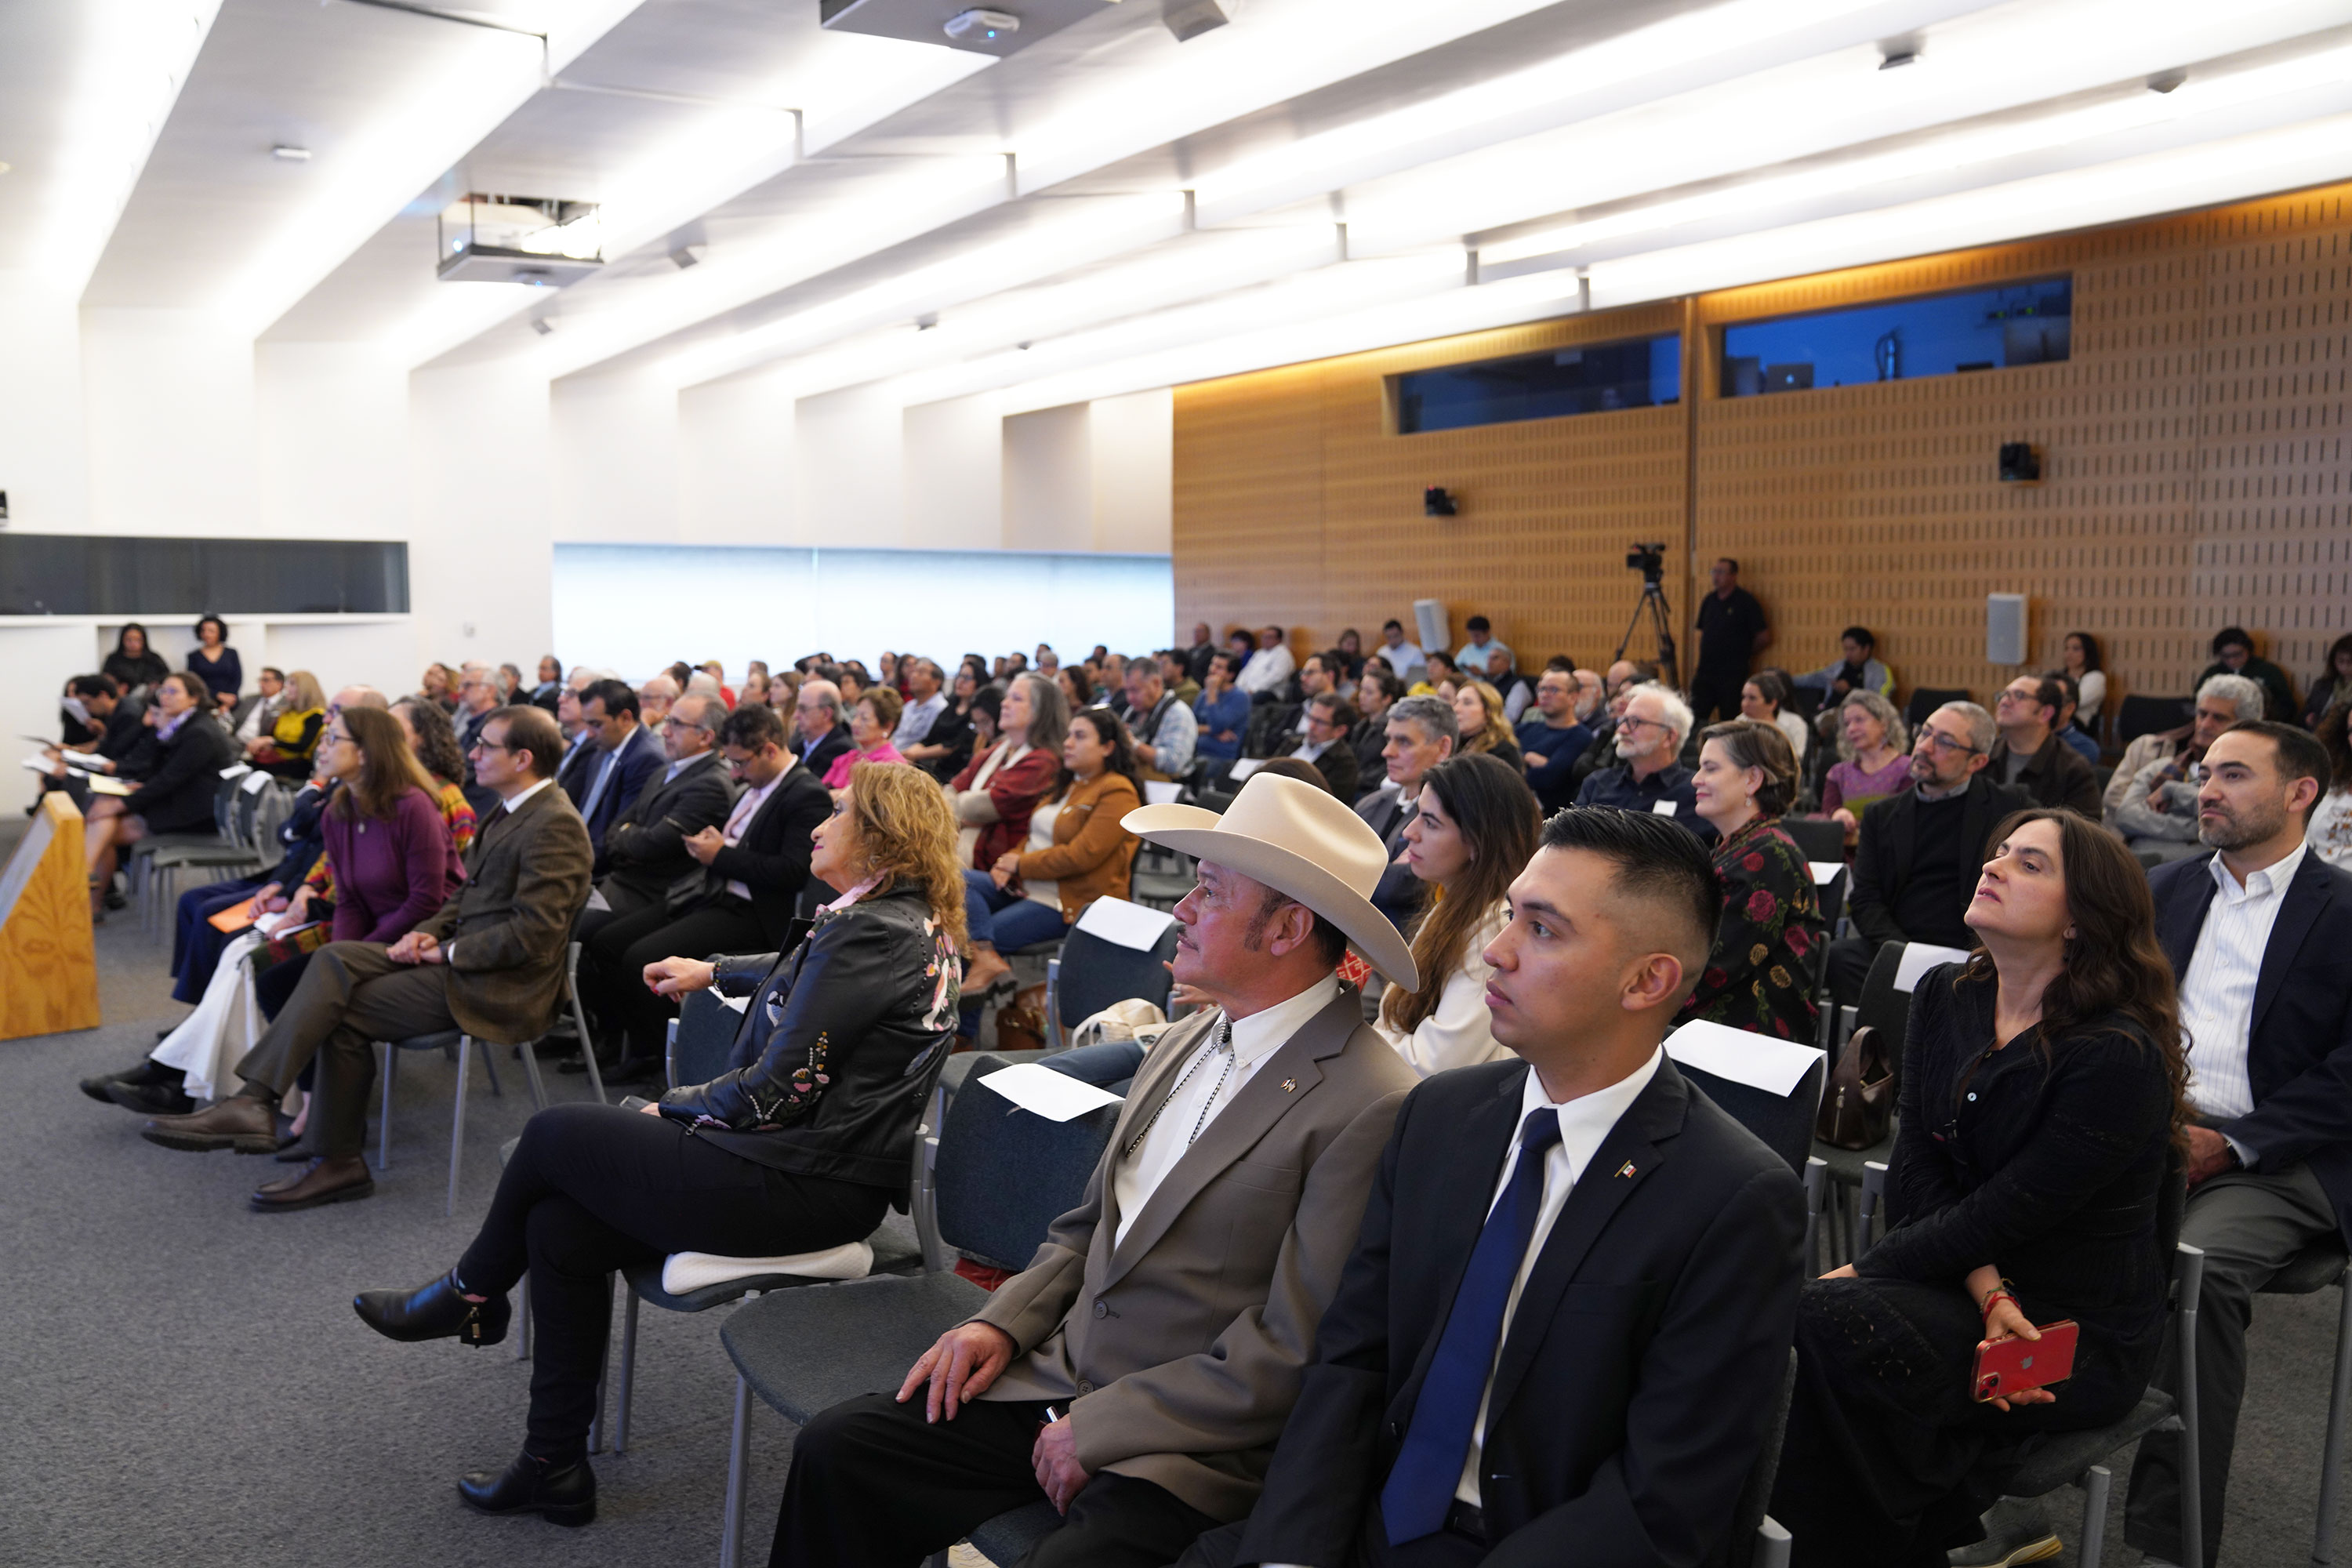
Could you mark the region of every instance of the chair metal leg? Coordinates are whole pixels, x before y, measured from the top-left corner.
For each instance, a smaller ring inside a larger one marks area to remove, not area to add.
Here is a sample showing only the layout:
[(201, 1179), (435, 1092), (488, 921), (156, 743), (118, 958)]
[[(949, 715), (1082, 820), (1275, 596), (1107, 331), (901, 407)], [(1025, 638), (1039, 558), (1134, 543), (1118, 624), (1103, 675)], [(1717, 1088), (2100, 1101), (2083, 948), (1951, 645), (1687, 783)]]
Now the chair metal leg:
[(2178, 1313), (2178, 1332), (2181, 1352), (2179, 1409), (2182, 1424), (2180, 1479), (2181, 1496), (2181, 1568), (2202, 1568), (2201, 1478), (2196, 1354), (2198, 1319), (2204, 1252), (2184, 1243), (2178, 1246), (2183, 1259)]
[(530, 1312), (530, 1281), (527, 1273), (519, 1287), (518, 1318), (520, 1326), (516, 1353), (518, 1360), (529, 1360), (531, 1353), (532, 1322)]
[(2352, 1400), (2352, 1268), (2338, 1279), (2341, 1301), (2333, 1385), (2324, 1447), (2317, 1520), (2311, 1559), (2315, 1565), (2332, 1563), (2332, 1542), (2337, 1506), (2347, 1405)]
[(625, 1300), (619, 1375), (616, 1392), (613, 1452), (617, 1457), (625, 1454), (632, 1402), (634, 1364), (639, 1321), (640, 1300), (635, 1290), (624, 1282), (623, 1289)]
[(736, 1386), (723, 1521), (720, 1568), (738, 1568), (740, 1556), (740, 1540), (747, 1466), (749, 1388), (747, 1381), (739, 1373)]
[(1822, 1205), (1827, 1195), (1829, 1169), (1826, 1162), (1817, 1157), (1808, 1157), (1803, 1175), (1806, 1202), (1806, 1217), (1803, 1247), (1804, 1270), (1809, 1277), (1822, 1271), (1819, 1266), (1818, 1241)]
[(584, 1014), (575, 992), (568, 986), (567, 990), (572, 1016), (580, 1040), (588, 1075), (598, 1103), (610, 1103), (604, 1086), (595, 1050), (585, 1023)]
[(595, 1390), (595, 1413), (587, 1436), (590, 1454), (602, 1453), (605, 1431), (606, 1392), (611, 1367), (611, 1352), (613, 1304), (612, 1289), (618, 1281), (617, 1273), (607, 1276), (607, 1329)]
[(2093, 1465), (2081, 1479), (2085, 1496), (2082, 1549), (2078, 1558), (2079, 1568), (2100, 1568), (2113, 1474), (2105, 1465)]
[(382, 1076), (382, 1098), (379, 1120), (379, 1150), (377, 1167), (379, 1173), (389, 1169), (389, 1152), (394, 1090), (399, 1050), (392, 1041), (382, 1042), (384, 1057)]
[(543, 1082), (535, 1053), (537, 1040), (524, 1041), (518, 1048), (525, 1068), (527, 1079), (535, 1110), (543, 1110), (548, 1103)]
[(1768, 1515), (1759, 1524), (1752, 1561), (1753, 1568), (1788, 1568), (1792, 1549), (1792, 1537), (1787, 1530)]
[(458, 1185), (465, 1132), (470, 1063), (474, 1043), (471, 1035), (461, 1034), (457, 1048), (449, 1169), (444, 1217), (454, 1215), (454, 1205)]
[(490, 1090), (494, 1097), (502, 1097), (502, 1089), (499, 1072), (495, 1063), (496, 1052), (490, 1042), (483, 1041), (480, 1058), (485, 1067)]

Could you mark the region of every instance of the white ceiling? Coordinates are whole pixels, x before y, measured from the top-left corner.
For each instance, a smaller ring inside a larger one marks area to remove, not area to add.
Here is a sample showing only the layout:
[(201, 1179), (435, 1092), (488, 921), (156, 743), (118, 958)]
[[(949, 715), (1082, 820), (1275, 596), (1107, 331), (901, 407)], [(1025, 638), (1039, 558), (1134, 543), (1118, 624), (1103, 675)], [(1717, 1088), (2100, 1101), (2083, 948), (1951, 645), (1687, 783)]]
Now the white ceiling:
[[(69, 258), (83, 246), (86, 304), (204, 310), (268, 341), (370, 342), (405, 363), (520, 356), (551, 376), (635, 373), (681, 385), (753, 370), (787, 374), (803, 394), (888, 378), (909, 402), (995, 387), (1029, 405), (1465, 327), (2145, 215), (2352, 175), (2352, 0), (1241, 0), (1234, 24), (1179, 46), (1152, 0), (1117, 4), (1004, 59), (819, 29), (816, 0), (451, 0), (548, 40), (339, 0), (22, 0), (1, 8), (0, 268), (46, 266), (82, 288)], [(603, 202), (607, 266), (564, 290), (436, 281), (435, 213), (467, 188)], [(309, 148), (306, 163), (272, 158), (274, 143)], [(1916, 64), (1880, 70), (1893, 48), (1917, 50)]]

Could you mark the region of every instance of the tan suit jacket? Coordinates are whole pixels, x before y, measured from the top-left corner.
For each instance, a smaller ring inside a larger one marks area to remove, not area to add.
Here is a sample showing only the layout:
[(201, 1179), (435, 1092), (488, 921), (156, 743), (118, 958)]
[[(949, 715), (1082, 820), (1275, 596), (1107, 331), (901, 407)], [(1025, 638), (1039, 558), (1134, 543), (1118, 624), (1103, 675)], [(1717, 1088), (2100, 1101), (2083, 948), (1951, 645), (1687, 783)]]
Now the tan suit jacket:
[(452, 1016), (467, 1033), (489, 1041), (514, 1043), (535, 1038), (549, 1027), (561, 996), (566, 949), (574, 922), (587, 901), (593, 852), (582, 817), (561, 788), (550, 784), (510, 814), (501, 803), (484, 822), (466, 859), (467, 880), (435, 914), (415, 927), (449, 948), (447, 1002)]
[(1157, 1483), (1192, 1507), (1228, 1522), (1249, 1513), (1313, 1351), (1316, 1330), (1355, 1243), (1378, 1161), (1414, 1074), (1363, 1020), (1359, 993), (1348, 988), (1268, 1057), (1165, 1176), (1118, 1246), (1114, 1164), (1168, 1092), (1215, 1015), (1183, 1019), (1156, 1047), (1132, 1086), (1112, 1140), (1078, 1206), (1055, 1223), (1030, 1266), (1001, 1287), (975, 1320), (1003, 1330), (1018, 1353), (985, 1399), (1067, 1401), (1078, 1459), (1090, 1473), (1108, 1470)]

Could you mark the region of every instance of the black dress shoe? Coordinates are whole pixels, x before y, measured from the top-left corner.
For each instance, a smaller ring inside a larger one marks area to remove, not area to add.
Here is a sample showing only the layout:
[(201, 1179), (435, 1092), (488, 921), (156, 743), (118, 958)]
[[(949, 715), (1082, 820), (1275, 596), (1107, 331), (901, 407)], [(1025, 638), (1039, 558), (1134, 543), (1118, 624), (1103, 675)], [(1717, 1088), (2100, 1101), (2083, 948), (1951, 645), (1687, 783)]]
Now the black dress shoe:
[(263, 1184), (249, 1196), (248, 1207), (256, 1213), (290, 1212), (371, 1197), (374, 1190), (373, 1176), (363, 1160), (356, 1155), (339, 1158), (314, 1158), (298, 1173)]
[(196, 1110), (196, 1101), (175, 1085), (134, 1082), (126, 1079), (118, 1079), (105, 1085), (105, 1098), (112, 1103), (141, 1114), (152, 1117), (185, 1115)]
[[(98, 1075), (80, 1080), (79, 1086), (85, 1095), (102, 1103), (116, 1103), (106, 1090), (110, 1084), (162, 1085), (175, 1089), (182, 1085), (184, 1076), (181, 1068), (167, 1067), (143, 1055), (133, 1066), (120, 1072)], [(167, 1029), (158, 1034), (159, 1042), (174, 1031)]]
[(494, 1515), (537, 1511), (551, 1523), (568, 1527), (582, 1527), (593, 1521), (595, 1510), (595, 1483), (593, 1471), (584, 1458), (560, 1465), (545, 1463), (526, 1454), (520, 1455), (501, 1474), (478, 1470), (462, 1477), (457, 1485), (462, 1500), (476, 1510)]
[[(373, 1290), (359, 1293), (353, 1300), (354, 1310), (363, 1321), (388, 1338), (406, 1343), (452, 1336), (471, 1346), (485, 1347), (499, 1344), (506, 1338), (512, 1310), (504, 1294), (469, 1302), (458, 1288), (454, 1270), (415, 1291)], [(593, 1502), (593, 1479), (589, 1484)]]

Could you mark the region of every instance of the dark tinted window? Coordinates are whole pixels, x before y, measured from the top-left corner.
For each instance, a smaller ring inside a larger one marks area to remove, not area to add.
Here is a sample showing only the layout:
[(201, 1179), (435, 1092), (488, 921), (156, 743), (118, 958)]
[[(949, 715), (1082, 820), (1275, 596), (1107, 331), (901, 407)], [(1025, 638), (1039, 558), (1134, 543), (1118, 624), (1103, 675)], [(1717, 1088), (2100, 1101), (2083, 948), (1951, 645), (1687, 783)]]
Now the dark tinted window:
[(1738, 324), (1724, 329), (1721, 395), (1727, 397), (1934, 376), (2065, 361), (2071, 351), (2071, 279), (2059, 278), (1979, 290), (1945, 294), (1846, 310)]
[(306, 540), (206, 539), (0, 533), (0, 615), (84, 615), (406, 613), (410, 607), (405, 544), (397, 542)]
[(1398, 432), (1404, 434), (1644, 407), (1677, 402), (1680, 393), (1680, 334), (1569, 348), (1546, 353), (1402, 374), (1396, 378)]

